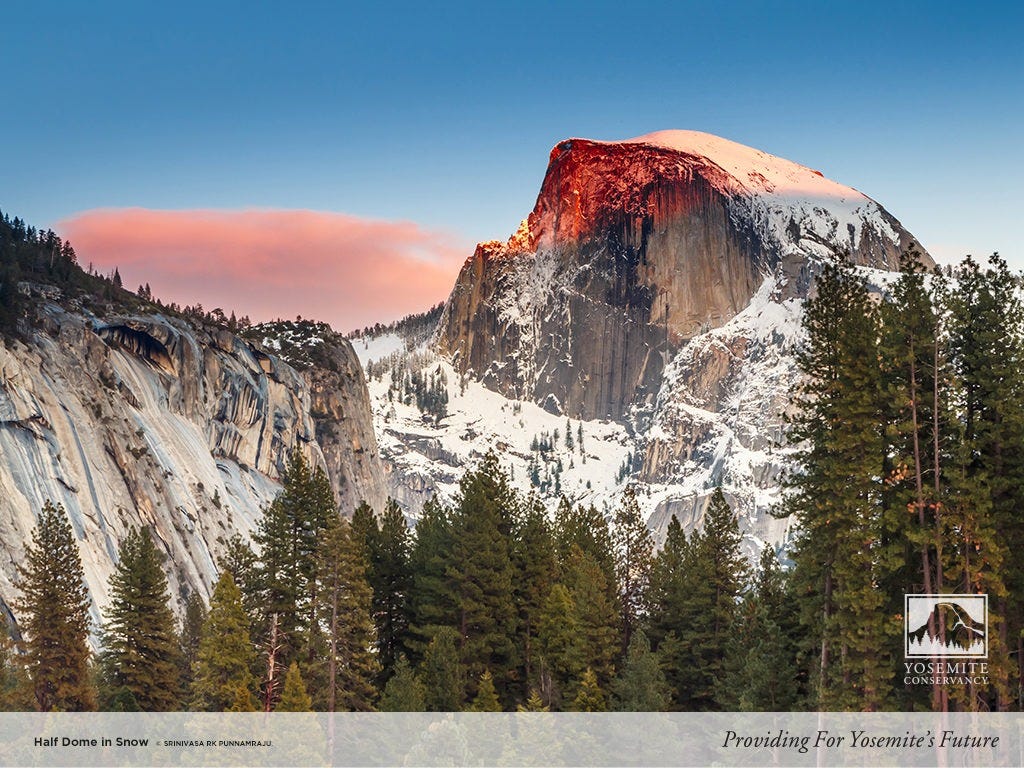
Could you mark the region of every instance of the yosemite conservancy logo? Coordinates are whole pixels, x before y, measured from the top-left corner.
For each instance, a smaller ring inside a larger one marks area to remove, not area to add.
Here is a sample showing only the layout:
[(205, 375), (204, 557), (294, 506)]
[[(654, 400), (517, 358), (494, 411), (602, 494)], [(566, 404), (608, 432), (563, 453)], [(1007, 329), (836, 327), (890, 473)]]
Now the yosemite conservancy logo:
[(988, 595), (946, 594), (907, 594), (905, 598), (905, 658), (935, 658), (988, 659)]

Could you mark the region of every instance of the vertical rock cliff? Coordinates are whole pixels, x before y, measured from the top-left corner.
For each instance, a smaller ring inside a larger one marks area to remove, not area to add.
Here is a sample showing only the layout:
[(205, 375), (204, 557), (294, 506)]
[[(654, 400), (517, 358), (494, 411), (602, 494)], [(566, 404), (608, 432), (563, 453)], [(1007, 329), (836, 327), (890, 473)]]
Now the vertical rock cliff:
[(95, 314), (50, 288), (24, 285), (34, 306), (27, 336), (0, 342), (0, 599), (10, 604), (15, 563), (20, 562), (39, 509), (47, 498), (65, 505), (79, 542), (88, 583), (96, 606), (105, 605), (107, 582), (120, 541), (130, 526), (148, 526), (167, 557), (166, 567), (173, 592), (209, 591), (223, 544), (234, 532), (250, 535), (261, 511), (279, 491), (278, 479), (291, 450), (300, 450), (329, 475), (343, 513), (363, 499), (380, 508), (386, 497), (363, 373), (349, 343), (335, 336), (324, 347), (321, 363), (296, 369), (272, 349), (213, 325), (159, 314)]
[[(897, 268), (900, 253), (916, 245), (911, 235), (876, 201), (809, 168), (714, 136), (690, 131), (663, 131), (619, 143), (571, 139), (555, 145), (535, 207), (509, 241), (481, 243), (464, 265), (439, 321), (434, 347), (457, 371), (512, 399), (531, 401), (558, 415), (583, 420), (609, 420), (624, 425), (630, 454), (619, 472), (620, 482), (640, 483), (651, 526), (662, 530), (674, 514), (688, 529), (700, 525), (710, 492), (720, 484), (736, 509), (751, 546), (784, 538), (787, 525), (767, 513), (781, 499), (780, 476), (787, 463), (783, 417), (798, 376), (793, 356), (800, 340), (803, 301), (813, 289), (813, 277), (823, 261), (846, 256), (874, 276)], [(590, 480), (577, 498), (593, 499)]]
[(441, 320), (436, 347), (457, 365), (508, 396), (532, 400), (573, 417), (623, 419), (632, 407), (654, 405), (666, 362), (694, 336), (722, 325), (746, 307), (767, 275), (779, 276), (781, 297), (806, 296), (815, 259), (847, 254), (858, 263), (883, 269), (895, 268), (899, 252), (913, 240), (897, 221), (874, 201), (803, 166), (710, 135), (685, 131), (664, 131), (617, 144), (570, 138), (555, 147), (534, 209), (509, 241), (481, 243), (462, 269)]

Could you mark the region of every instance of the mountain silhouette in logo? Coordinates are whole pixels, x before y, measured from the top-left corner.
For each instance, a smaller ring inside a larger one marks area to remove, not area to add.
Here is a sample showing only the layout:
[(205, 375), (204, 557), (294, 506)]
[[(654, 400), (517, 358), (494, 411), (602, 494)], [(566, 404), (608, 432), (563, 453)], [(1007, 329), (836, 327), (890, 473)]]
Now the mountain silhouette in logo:
[(985, 625), (974, 620), (962, 606), (955, 602), (943, 601), (935, 605), (928, 619), (917, 629), (907, 634), (910, 641), (921, 642), (925, 637), (934, 642), (940, 640), (940, 628), (945, 626), (945, 646), (950, 647), (957, 647), (966, 651), (975, 643), (984, 640), (986, 629)]

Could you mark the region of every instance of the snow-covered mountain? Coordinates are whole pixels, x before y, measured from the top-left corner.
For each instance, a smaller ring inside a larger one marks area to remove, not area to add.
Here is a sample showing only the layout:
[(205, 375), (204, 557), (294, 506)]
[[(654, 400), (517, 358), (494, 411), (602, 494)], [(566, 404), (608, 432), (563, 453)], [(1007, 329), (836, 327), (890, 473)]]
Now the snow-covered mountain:
[(767, 514), (780, 497), (780, 474), (787, 463), (782, 420), (797, 378), (793, 353), (799, 342), (802, 306), (821, 262), (845, 254), (871, 272), (895, 269), (900, 252), (916, 243), (899, 222), (875, 201), (804, 166), (711, 135), (688, 131), (664, 131), (621, 142), (568, 139), (555, 146), (535, 207), (509, 240), (481, 243), (463, 267), (433, 333), (391, 333), (355, 340), (354, 346), (368, 372), (377, 433), (393, 493), (414, 512), (432, 492), (449, 496), (462, 469), (489, 448), (497, 449), (519, 485), (553, 500), (561, 493), (577, 501), (613, 506), (625, 482), (637, 482), (653, 528), (661, 530), (674, 513), (688, 528), (700, 524), (708, 495), (719, 483), (738, 510), (751, 547), (784, 538), (787, 523)]

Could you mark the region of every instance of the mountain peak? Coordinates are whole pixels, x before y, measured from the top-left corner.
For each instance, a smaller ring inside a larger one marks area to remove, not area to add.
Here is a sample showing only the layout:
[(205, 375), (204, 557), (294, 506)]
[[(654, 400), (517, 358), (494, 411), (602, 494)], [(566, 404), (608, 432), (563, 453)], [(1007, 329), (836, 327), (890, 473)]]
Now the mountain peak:
[(437, 348), (451, 357), (462, 374), (472, 371), (486, 384), (510, 396), (533, 401), (571, 417), (622, 419), (633, 408), (650, 407), (659, 388), (664, 364), (694, 336), (723, 325), (743, 310), (768, 279), (774, 302), (807, 296), (819, 264), (845, 255), (866, 268), (896, 269), (901, 252), (914, 241), (908, 232), (875, 201), (804, 166), (710, 134), (693, 131), (662, 131), (619, 142), (572, 138), (555, 145), (533, 210), (508, 241), (483, 243), (465, 264), (443, 314)]
[(726, 205), (733, 220), (745, 222), (770, 258), (831, 258), (844, 252), (863, 265), (894, 269), (898, 252), (913, 243), (905, 231), (877, 202), (853, 188), (825, 177), (819, 170), (707, 133), (685, 130), (664, 130), (620, 141), (571, 138), (557, 143), (551, 153), (548, 170), (539, 196), (528, 223), (529, 237), (517, 236), (509, 251), (554, 247), (607, 233), (610, 229), (663, 228), (716, 197)]
[(852, 188), (828, 179), (820, 171), (733, 141), (707, 133), (688, 130), (662, 130), (619, 142), (625, 144), (640, 144), (706, 158), (716, 164), (749, 191), (779, 194), (799, 193), (831, 198), (852, 198), (862, 200), (866, 197)]

